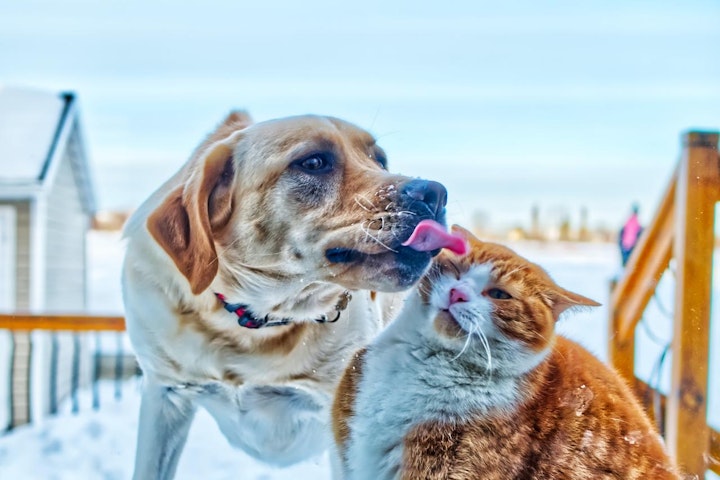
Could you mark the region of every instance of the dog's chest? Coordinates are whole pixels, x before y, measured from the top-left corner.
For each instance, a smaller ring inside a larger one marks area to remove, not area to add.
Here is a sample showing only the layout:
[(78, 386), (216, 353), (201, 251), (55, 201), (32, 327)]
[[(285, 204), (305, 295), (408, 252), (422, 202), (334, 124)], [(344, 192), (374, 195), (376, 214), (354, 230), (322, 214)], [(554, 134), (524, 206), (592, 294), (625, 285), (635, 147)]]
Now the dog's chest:
[[(206, 329), (188, 328), (173, 339), (172, 345), (165, 349), (172, 360), (172, 371), (165, 371), (170, 375), (176, 375), (179, 380), (196, 383), (219, 382), (237, 386), (249, 383), (271, 383), (286, 380), (290, 377), (300, 375), (308, 365), (308, 358), (315, 358), (308, 354), (312, 348), (322, 352), (327, 346), (329, 339), (317, 339), (312, 329), (317, 328), (313, 325), (282, 327), (267, 327), (268, 332), (256, 332), (237, 325), (231, 325), (224, 329)], [(311, 368), (306, 374), (313, 373)]]

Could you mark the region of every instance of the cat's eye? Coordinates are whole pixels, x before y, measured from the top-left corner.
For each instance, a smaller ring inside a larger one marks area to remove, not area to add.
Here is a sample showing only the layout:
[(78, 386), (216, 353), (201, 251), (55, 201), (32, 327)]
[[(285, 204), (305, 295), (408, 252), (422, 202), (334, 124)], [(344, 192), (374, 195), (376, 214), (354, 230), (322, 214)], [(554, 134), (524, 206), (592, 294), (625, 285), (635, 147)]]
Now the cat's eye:
[(491, 298), (499, 300), (505, 300), (513, 298), (508, 294), (508, 293), (503, 290), (496, 288), (492, 288), (488, 290), (487, 289), (486, 295)]

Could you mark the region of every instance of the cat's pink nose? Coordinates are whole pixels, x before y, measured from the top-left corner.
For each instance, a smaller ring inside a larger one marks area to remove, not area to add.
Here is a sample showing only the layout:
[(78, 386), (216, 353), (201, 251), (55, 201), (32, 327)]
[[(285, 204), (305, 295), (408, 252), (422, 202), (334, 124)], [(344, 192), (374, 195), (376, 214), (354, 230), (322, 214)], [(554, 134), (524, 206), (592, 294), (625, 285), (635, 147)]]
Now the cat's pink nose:
[(461, 289), (455, 288), (450, 289), (450, 305), (457, 303), (462, 302), (467, 302), (469, 299), (467, 293)]

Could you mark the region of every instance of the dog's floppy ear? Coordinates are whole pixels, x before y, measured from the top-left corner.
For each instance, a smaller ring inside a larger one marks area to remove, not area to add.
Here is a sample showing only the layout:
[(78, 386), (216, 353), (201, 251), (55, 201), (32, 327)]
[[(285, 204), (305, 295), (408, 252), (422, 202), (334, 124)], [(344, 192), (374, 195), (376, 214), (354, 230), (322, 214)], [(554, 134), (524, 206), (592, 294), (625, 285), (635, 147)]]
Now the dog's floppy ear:
[(247, 112), (243, 110), (234, 110), (227, 115), (227, 116), (218, 126), (199, 146), (194, 153), (194, 155), (200, 154), (211, 145), (217, 142), (225, 139), (235, 132), (245, 128), (253, 124), (253, 120)]
[(218, 263), (213, 234), (225, 226), (229, 222), (233, 208), (235, 169), (233, 161), (233, 149), (242, 132), (237, 132), (224, 140), (214, 143), (199, 153), (199, 157), (191, 162), (189, 174), (185, 184), (172, 191), (158, 208), (148, 217), (147, 228), (155, 240), (170, 256), (181, 273), (188, 279), (193, 294), (198, 294), (208, 288), (218, 271)]

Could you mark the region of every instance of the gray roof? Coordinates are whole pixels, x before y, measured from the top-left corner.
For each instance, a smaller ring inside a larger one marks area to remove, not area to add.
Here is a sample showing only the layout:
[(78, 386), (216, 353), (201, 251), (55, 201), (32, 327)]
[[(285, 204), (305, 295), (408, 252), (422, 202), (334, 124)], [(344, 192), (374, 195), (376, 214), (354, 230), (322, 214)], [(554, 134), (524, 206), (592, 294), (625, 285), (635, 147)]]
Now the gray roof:
[(0, 198), (6, 199), (31, 197), (51, 183), (52, 174), (61, 160), (72, 138), (76, 139), (70, 157), (83, 201), (85, 211), (92, 213), (95, 209), (95, 200), (85, 148), (80, 130), (76, 96), (71, 93), (53, 93), (30, 89), (0, 86)]

